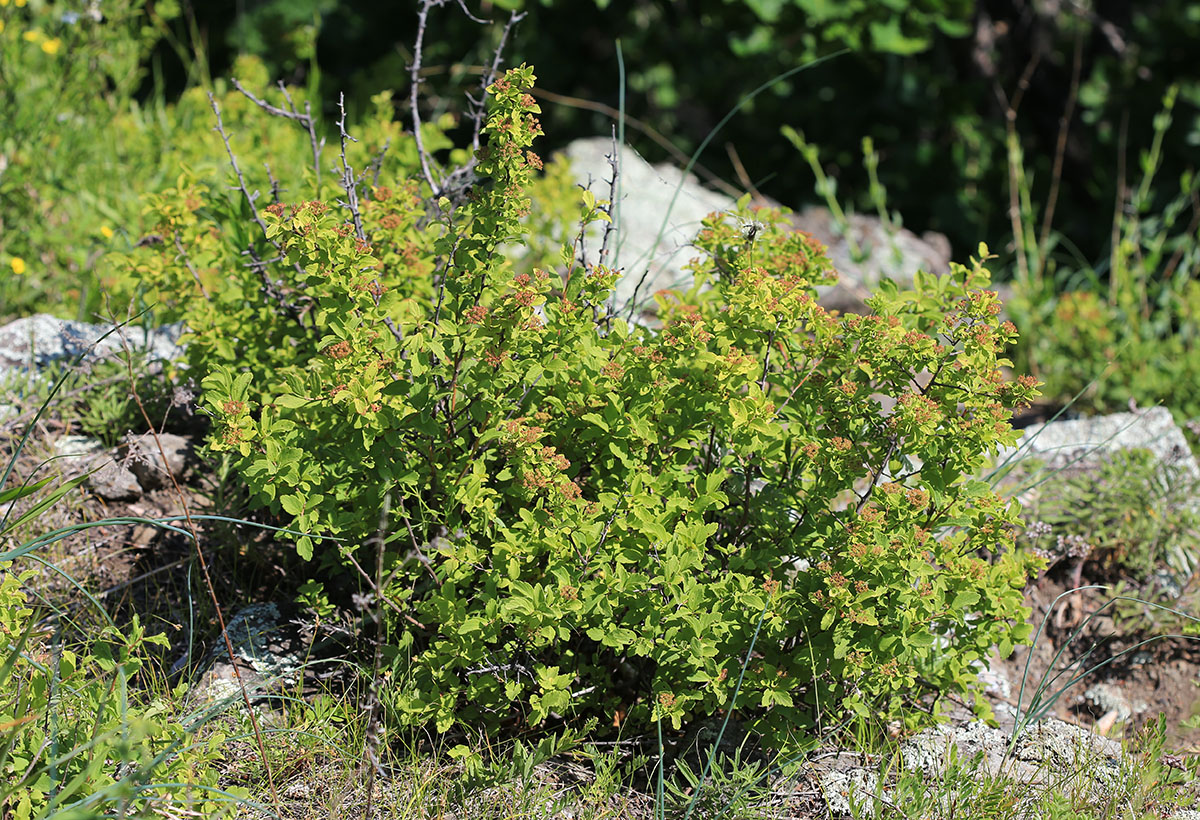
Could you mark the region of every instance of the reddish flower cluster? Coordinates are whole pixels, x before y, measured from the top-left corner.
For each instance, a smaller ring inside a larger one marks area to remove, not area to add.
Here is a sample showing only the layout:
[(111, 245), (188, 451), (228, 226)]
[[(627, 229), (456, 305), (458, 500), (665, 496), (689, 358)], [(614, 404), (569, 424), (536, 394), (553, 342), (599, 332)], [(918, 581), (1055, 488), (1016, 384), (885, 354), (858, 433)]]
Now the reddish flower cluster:
[(229, 415), (239, 415), (245, 408), (245, 402), (234, 400), (228, 400), (223, 403), (222, 408), (223, 412)]
[(602, 374), (615, 380), (620, 380), (624, 374), (624, 367), (619, 363), (614, 361), (610, 361), (601, 367)]
[(482, 323), (488, 312), (488, 308), (481, 305), (476, 305), (467, 309), (465, 313), (465, 320), (470, 324), (478, 324)]
[(906, 498), (911, 505), (918, 508), (924, 508), (929, 502), (929, 493), (924, 490), (914, 488), (907, 491)]
[(349, 356), (352, 351), (350, 343), (345, 339), (326, 348), (325, 352), (331, 359), (339, 360)]

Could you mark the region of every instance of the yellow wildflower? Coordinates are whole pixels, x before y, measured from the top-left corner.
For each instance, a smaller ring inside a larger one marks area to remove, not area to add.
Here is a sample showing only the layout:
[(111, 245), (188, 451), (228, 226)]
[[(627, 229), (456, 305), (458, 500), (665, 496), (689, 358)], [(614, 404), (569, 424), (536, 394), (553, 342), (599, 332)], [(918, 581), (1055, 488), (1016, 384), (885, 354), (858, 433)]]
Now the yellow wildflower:
[(113, 230), (107, 226), (101, 226), (100, 231), (101, 235), (106, 239), (111, 239), (114, 235)]
[(61, 46), (61, 40), (58, 38), (52, 38), (41, 43), (41, 48), (46, 54), (53, 55), (57, 53)]
[(23, 258), (14, 256), (10, 261), (10, 265), (12, 270), (15, 275), (20, 275), (26, 272), (27, 266)]
[(0, 0), (0, 8), (5, 7), (9, 4), (9, 0)]
[(23, 33), (22, 37), (25, 41), (33, 43), (40, 42), (43, 38), (42, 33), (36, 29), (32, 29)]
[(26, 6), (27, 2), (27, 0), (15, 0), (15, 6), (19, 8), (22, 7)]
[[(0, 20), (0, 34), (2, 34), (3, 33), (5, 28), (5, 24), (4, 20)], [(0, 3), (1, 6), (3, 4), (1, 3)]]

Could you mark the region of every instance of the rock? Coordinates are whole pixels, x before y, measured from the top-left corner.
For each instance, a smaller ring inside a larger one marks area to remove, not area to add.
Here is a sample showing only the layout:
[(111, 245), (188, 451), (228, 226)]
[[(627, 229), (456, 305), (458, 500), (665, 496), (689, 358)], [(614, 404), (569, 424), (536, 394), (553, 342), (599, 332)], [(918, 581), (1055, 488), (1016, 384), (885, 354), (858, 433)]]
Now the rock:
[[(153, 434), (148, 433), (136, 436), (130, 436), (119, 446), (118, 453), (121, 460), (136, 477), (143, 488), (150, 490), (172, 485), (169, 476), (181, 481), (193, 450), (191, 442), (185, 437), (168, 433), (159, 433), (156, 438)], [(163, 462), (164, 452), (166, 456), (166, 466)], [(161, 443), (162, 452), (158, 449)]]
[[(1025, 459), (1043, 461), (1046, 472), (1061, 471), (1065, 476), (1097, 469), (1117, 451), (1143, 449), (1150, 451), (1166, 471), (1167, 480), (1189, 486), (1200, 482), (1200, 466), (1180, 428), (1165, 407), (1154, 408), (1074, 420), (1049, 422), (1024, 431), (1015, 448), (1004, 448), (999, 453), (995, 463), (1002, 466), (1016, 464)], [(1180, 546), (1166, 556), (1168, 567), (1174, 575), (1174, 585), (1181, 588), (1196, 570), (1200, 555)]]
[(1078, 784), (1095, 797), (1108, 795), (1118, 778), (1123, 753), (1120, 744), (1056, 718), (1050, 718), (1027, 728), (1018, 737), (1011, 754), (1006, 758), (1009, 742), (1009, 734), (978, 721), (958, 726), (944, 726), (928, 729), (905, 741), (901, 747), (901, 758), (906, 768), (920, 771), (935, 780), (943, 777), (952, 752), (962, 764), (979, 758), (978, 772), (992, 776), (1001, 775), (1021, 783), (1043, 786), (1062, 783), (1067, 779), (1081, 778)]
[(68, 361), (86, 352), (84, 361), (91, 362), (123, 354), (122, 336), (141, 361), (170, 360), (182, 356), (182, 347), (177, 343), (183, 329), (181, 323), (150, 330), (140, 327), (128, 326), (105, 337), (115, 326), (108, 324), (92, 324), (60, 319), (43, 313), (11, 322), (0, 328), (0, 380), (23, 373), (35, 373), (53, 362)]
[[(619, 266), (625, 271), (616, 288), (617, 305), (627, 306), (635, 294), (640, 307), (652, 306), (652, 294), (661, 289), (690, 287), (692, 277), (683, 267), (698, 254), (692, 243), (703, 218), (714, 211), (728, 211), (736, 207), (733, 198), (703, 187), (695, 177), (667, 163), (651, 167), (635, 150), (623, 145), (620, 152)], [(892, 278), (903, 287), (910, 286), (916, 269), (940, 274), (949, 270), (950, 246), (946, 237), (931, 232), (920, 238), (907, 229), (889, 229), (875, 215), (851, 214), (843, 232), (825, 207), (809, 207), (791, 219), (796, 228), (808, 231), (828, 246), (831, 260), (841, 276), (838, 285), (822, 288), (821, 303), (828, 308), (860, 312), (866, 310), (863, 301), (883, 277)], [(611, 169), (606, 155), (612, 151), (612, 140), (604, 137), (576, 140), (564, 150), (578, 184), (590, 186), (597, 198), (607, 199)], [(598, 249), (602, 230), (594, 225), (595, 231), (589, 235), (589, 246)], [(852, 245), (866, 255), (855, 259)]]
[(69, 435), (58, 438), (54, 444), (55, 455), (64, 460), (73, 459), (87, 460), (104, 453), (103, 443), (94, 438), (80, 435)]
[[(729, 210), (735, 204), (730, 197), (704, 188), (695, 178), (668, 164), (651, 166), (632, 148), (622, 145), (619, 158), (621, 200), (619, 204), (617, 263), (625, 272), (616, 285), (617, 307), (626, 307), (635, 297), (639, 305), (653, 306), (652, 295), (662, 289), (690, 287), (692, 276), (682, 268), (699, 253), (692, 244), (703, 218), (712, 212)], [(612, 141), (606, 137), (575, 140), (564, 150), (574, 177), (581, 184), (590, 184), (597, 198), (608, 199), (608, 183), (612, 172), (606, 155), (612, 151)], [(599, 248), (601, 228), (589, 238), (590, 247)]]
[(307, 658), (308, 646), (293, 625), (286, 621), (277, 603), (259, 603), (245, 607), (228, 620), (226, 626), (237, 664), (236, 674), (223, 638), (218, 634), (206, 659), (203, 672), (189, 694), (188, 701), (195, 704), (211, 705), (224, 700), (241, 698), (238, 674), (252, 701), (266, 698), (287, 687), (296, 685)]
[(905, 228), (890, 228), (875, 216), (855, 213), (847, 215), (845, 226), (839, 226), (832, 213), (826, 207), (810, 206), (792, 218), (793, 225), (811, 234), (827, 247), (829, 257), (839, 275), (838, 284), (820, 288), (822, 305), (830, 309), (859, 313), (866, 312), (865, 299), (871, 295), (882, 279), (891, 279), (902, 287), (910, 287), (918, 270), (941, 275), (949, 272), (951, 250), (949, 240), (943, 235), (930, 231), (920, 237)]
[(860, 817), (865, 807), (867, 817), (872, 814), (873, 799), (879, 792), (879, 778), (875, 771), (859, 766), (844, 768), (837, 768), (824, 772), (818, 777), (817, 782), (831, 816), (855, 816), (851, 805), (859, 807)]
[(1097, 723), (1097, 732), (1106, 736), (1114, 724), (1127, 722), (1133, 716), (1142, 714), (1150, 708), (1149, 704), (1141, 700), (1132, 702), (1120, 688), (1109, 683), (1099, 682), (1089, 687), (1077, 701), (1078, 705), (1089, 704), (1092, 712), (1102, 714)]
[(142, 496), (143, 490), (136, 477), (130, 470), (115, 462), (109, 461), (89, 476), (86, 483), (93, 493), (107, 501), (132, 501)]
[(1179, 472), (1181, 478), (1200, 481), (1200, 467), (1181, 430), (1165, 407), (1154, 407), (1149, 409), (1067, 421), (1055, 421), (1025, 430), (1016, 447), (1001, 452), (999, 460), (1033, 458), (1045, 462), (1048, 468), (1080, 471), (1094, 468), (1114, 452), (1122, 450), (1147, 449), (1163, 464)]

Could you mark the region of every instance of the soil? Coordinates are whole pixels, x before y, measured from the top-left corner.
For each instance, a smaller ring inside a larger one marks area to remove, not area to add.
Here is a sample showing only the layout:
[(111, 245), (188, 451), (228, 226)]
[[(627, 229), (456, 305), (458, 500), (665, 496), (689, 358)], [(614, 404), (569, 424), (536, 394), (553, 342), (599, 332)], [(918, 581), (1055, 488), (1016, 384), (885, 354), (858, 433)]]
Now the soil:
[[(1052, 714), (1112, 737), (1142, 730), (1165, 718), (1166, 746), (1184, 754), (1200, 752), (1200, 728), (1189, 729), (1181, 724), (1200, 712), (1200, 642), (1178, 637), (1159, 639), (1155, 636), (1179, 632), (1181, 624), (1150, 607), (1140, 606), (1114, 615), (1110, 589), (1086, 589), (1062, 598), (1046, 618), (1056, 598), (1075, 586), (1069, 570), (1053, 569), (1026, 588), (1026, 598), (1035, 632), (1045, 617), (1045, 630), (1032, 647), (1019, 647), (1000, 665), (1013, 686), (1009, 702), (1016, 706), (1023, 678), (1026, 682), (1022, 708), (1027, 707), (1037, 686), (1052, 670), (1067, 671), (1045, 688), (1049, 695), (1078, 676), (1080, 680), (1064, 689), (1053, 705)], [(1084, 693), (1098, 683), (1109, 684), (1112, 698), (1100, 704), (1086, 698)], [(1186, 593), (1171, 605), (1189, 613), (1197, 611), (1196, 602)], [(1117, 701), (1124, 700), (1133, 713), (1129, 720), (1110, 712)], [(1085, 564), (1081, 586), (1109, 581), (1103, 578), (1089, 579)], [(1079, 673), (1100, 664), (1105, 665), (1083, 676)], [(1143, 597), (1136, 589), (1127, 595)]]

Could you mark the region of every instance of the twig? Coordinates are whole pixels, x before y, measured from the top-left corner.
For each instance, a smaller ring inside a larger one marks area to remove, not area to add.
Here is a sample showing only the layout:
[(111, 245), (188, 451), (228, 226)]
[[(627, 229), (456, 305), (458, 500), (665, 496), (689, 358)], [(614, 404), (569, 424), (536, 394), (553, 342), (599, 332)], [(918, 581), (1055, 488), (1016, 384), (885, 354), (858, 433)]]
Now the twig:
[(191, 262), (180, 240), (177, 232), (173, 232), (172, 237), (180, 258), (183, 262), (193, 277), (203, 296), (206, 301), (211, 301), (211, 298), (203, 284), (198, 273)]
[(386, 140), (384, 145), (368, 167), (368, 170), (372, 172), (372, 178), (371, 185), (372, 189), (377, 188), (378, 179), (382, 169), (383, 160), (390, 147), (391, 141), (390, 137)]
[(271, 187), (271, 196), (273, 204), (278, 204), (280, 201), (280, 195), (281, 189), (278, 181), (274, 176), (271, 170), (269, 163), (263, 162)]
[(486, 89), (493, 83), (500, 66), (503, 51), (511, 32), (515, 25), (525, 17), (527, 13), (513, 11), (503, 30), (499, 41), (494, 52), (492, 63), (484, 72), (481, 79), (480, 98), (474, 106), (472, 147), (476, 152), (480, 147), (480, 138), (486, 111)]
[(359, 207), (356, 182), (353, 169), (348, 162), (346, 154), (347, 141), (358, 142), (355, 138), (348, 133), (345, 127), (346, 114), (344, 104), (344, 93), (339, 93), (338, 105), (340, 114), (338, 122), (340, 141), (340, 158), (342, 169), (342, 178), (341, 183), (346, 196), (346, 202), (341, 204), (350, 211), (353, 221), (357, 238), (362, 241), (366, 242), (366, 237), (363, 227)]
[[(281, 257), (287, 257), (284, 249), (278, 241), (268, 238), (267, 228), (256, 207), (257, 191), (253, 194), (249, 191), (224, 126), (219, 106), (213, 95), (209, 93), (209, 101), (217, 121), (215, 129), (222, 137), (230, 163), (238, 182), (238, 187), (249, 207), (252, 215), (263, 235)], [(271, 280), (265, 264), (251, 245), (247, 250), (262, 281), (264, 294), (273, 299), (303, 327), (300, 310), (295, 305), (288, 301)], [(303, 269), (296, 263), (294, 267), (301, 276), (305, 275)]]
[(323, 145), (323, 140), (319, 140), (316, 133), (315, 125), (311, 112), (311, 105), (307, 100), (304, 106), (305, 110), (303, 114), (298, 111), (285, 84), (281, 80), (279, 87), (288, 105), (290, 110), (279, 108), (257, 98), (245, 89), (235, 78), (233, 84), (236, 90), (252, 102), (270, 114), (295, 121), (302, 125), (309, 135), (317, 186), (319, 190), (321, 177), (320, 162), (320, 152)]
[(440, 194), (440, 184), (435, 181), (421, 132), (421, 121), (418, 102), (423, 46), (428, 14), (431, 8), (443, 5), (446, 0), (423, 0), (418, 13), (418, 30), (410, 73), (411, 87), (410, 91), (411, 113), (413, 125), (413, 133), (424, 176), (435, 198)]

